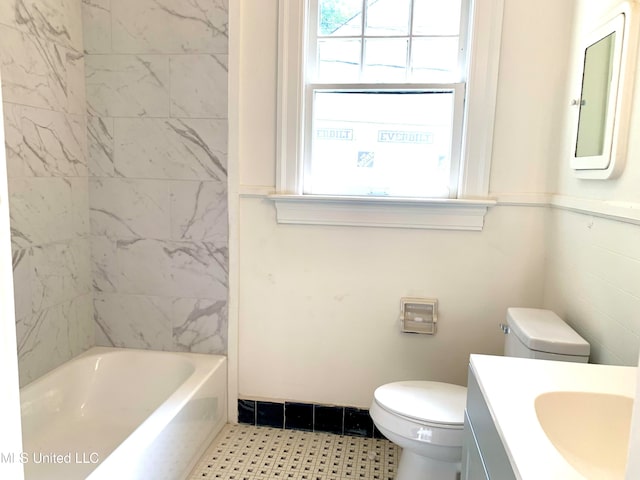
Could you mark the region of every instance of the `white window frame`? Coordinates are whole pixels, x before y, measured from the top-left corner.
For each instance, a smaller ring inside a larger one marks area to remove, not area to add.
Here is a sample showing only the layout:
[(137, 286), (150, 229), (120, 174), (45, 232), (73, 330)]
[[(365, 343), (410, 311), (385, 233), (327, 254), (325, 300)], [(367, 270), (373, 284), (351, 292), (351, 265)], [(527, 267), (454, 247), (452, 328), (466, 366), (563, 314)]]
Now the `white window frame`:
[(307, 0), (279, 0), (277, 151), (276, 193), (269, 196), (276, 204), (278, 223), (369, 226), (473, 230), (481, 230), (488, 207), (495, 205), (495, 200), (488, 198), (489, 182), (502, 28), (503, 0), (470, 0), (469, 13), (471, 20), (468, 42), (469, 47), (467, 69), (465, 113), (457, 199), (331, 196), (303, 194), (304, 146), (304, 63), (306, 35), (305, 29)]

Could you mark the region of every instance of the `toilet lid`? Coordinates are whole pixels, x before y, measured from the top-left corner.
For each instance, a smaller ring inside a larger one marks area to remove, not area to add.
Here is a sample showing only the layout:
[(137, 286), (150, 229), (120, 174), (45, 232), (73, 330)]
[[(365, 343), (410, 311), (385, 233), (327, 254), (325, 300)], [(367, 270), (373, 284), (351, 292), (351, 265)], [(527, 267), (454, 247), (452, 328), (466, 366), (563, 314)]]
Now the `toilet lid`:
[(464, 424), (464, 412), (466, 401), (467, 388), (461, 386), (439, 382), (423, 381), (405, 381), (387, 384), (377, 388), (373, 396), (379, 405), (393, 413), (419, 421), (437, 424), (458, 426)]

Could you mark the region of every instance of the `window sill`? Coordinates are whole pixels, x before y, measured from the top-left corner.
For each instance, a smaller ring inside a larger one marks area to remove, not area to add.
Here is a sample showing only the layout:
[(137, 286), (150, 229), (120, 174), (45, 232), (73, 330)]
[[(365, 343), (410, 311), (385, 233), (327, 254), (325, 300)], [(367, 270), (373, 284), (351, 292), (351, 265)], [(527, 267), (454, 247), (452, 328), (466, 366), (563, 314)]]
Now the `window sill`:
[(353, 226), (428, 229), (461, 230), (482, 231), (484, 223), (484, 217), (489, 207), (496, 205), (496, 200), (442, 199), (394, 198), (280, 194), (272, 194), (267, 197), (275, 203), (278, 223), (292, 224)]

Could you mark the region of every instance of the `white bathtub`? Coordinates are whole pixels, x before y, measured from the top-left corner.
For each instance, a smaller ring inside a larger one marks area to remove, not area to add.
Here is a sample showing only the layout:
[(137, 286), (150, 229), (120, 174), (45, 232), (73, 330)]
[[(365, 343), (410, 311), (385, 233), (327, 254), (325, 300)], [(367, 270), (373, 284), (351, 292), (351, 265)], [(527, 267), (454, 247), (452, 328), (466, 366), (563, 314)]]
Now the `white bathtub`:
[(183, 479), (227, 420), (226, 389), (227, 382), (226, 357), (222, 356), (95, 347), (59, 367), (23, 388), (21, 392), (23, 451), (15, 455), (15, 460), (24, 462), (26, 480), (71, 480), (80, 479), (101, 480), (138, 480)]

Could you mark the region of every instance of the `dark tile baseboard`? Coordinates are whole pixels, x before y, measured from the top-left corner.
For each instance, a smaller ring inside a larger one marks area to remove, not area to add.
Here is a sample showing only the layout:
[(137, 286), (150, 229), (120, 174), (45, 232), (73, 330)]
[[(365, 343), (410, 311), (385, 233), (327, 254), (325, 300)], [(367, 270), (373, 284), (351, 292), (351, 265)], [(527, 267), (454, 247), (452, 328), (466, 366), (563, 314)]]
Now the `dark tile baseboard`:
[(279, 403), (244, 399), (238, 399), (238, 419), (239, 423), (287, 429), (334, 433), (349, 436), (375, 438), (384, 438), (374, 425), (368, 410), (349, 407), (333, 406), (292, 402)]

